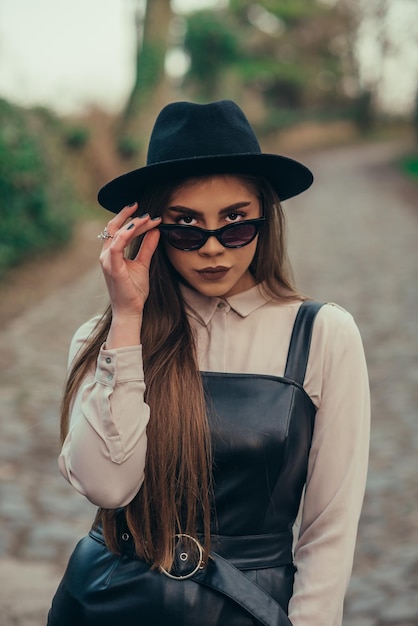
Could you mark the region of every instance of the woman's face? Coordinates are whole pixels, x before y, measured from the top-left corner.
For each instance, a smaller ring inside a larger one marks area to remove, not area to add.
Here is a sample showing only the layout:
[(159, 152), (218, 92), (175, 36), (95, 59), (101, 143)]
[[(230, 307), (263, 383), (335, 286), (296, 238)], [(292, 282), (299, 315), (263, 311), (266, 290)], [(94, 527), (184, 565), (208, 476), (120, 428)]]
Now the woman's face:
[[(214, 230), (244, 220), (256, 219), (261, 216), (260, 200), (251, 186), (241, 179), (231, 175), (220, 175), (202, 178), (191, 179), (173, 192), (167, 207), (163, 212), (163, 223), (172, 224), (188, 225), (209, 230)], [(249, 244), (240, 248), (226, 248), (212, 235), (200, 249), (191, 251), (180, 251), (163, 240), (169, 260), (188, 285), (203, 295), (220, 297), (237, 294), (255, 285), (255, 281), (249, 270), (257, 245), (258, 236)]]

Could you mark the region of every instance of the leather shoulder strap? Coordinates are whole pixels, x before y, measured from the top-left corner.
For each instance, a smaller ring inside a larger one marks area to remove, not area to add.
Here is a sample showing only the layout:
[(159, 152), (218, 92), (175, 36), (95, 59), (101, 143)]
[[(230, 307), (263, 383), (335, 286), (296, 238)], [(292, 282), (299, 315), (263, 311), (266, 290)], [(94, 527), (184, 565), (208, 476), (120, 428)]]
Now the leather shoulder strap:
[(311, 340), (314, 320), (318, 312), (324, 303), (312, 301), (304, 301), (300, 307), (296, 317), (291, 337), (284, 377), (293, 380), (303, 386), (308, 360)]

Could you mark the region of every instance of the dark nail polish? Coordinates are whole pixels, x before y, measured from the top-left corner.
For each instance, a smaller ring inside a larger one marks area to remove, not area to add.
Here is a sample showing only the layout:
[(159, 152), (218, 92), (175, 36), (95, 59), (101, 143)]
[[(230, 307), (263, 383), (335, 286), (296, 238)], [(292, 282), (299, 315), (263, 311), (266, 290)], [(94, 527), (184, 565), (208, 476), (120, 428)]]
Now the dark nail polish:
[(136, 205), (136, 202), (133, 202), (127, 205), (128, 207), (132, 207)]
[(142, 219), (148, 217), (149, 217), (149, 213), (145, 213), (139, 217), (141, 218), (139, 219)]
[(135, 224), (133, 223), (131, 223), (127, 228), (127, 230), (132, 230), (130, 229), (134, 228)]
[(157, 217), (153, 217), (152, 220), (153, 221), (157, 221), (161, 219), (161, 216), (155, 216)]

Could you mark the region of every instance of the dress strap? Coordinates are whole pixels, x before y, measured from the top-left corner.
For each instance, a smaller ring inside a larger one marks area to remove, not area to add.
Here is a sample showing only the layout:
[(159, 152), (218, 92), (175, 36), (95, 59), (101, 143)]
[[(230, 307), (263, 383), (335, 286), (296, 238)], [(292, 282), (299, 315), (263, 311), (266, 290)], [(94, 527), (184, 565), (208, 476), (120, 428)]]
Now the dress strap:
[(300, 307), (296, 317), (291, 337), (284, 377), (292, 380), (303, 386), (308, 360), (311, 340), (314, 320), (318, 312), (324, 303), (312, 301), (304, 301)]

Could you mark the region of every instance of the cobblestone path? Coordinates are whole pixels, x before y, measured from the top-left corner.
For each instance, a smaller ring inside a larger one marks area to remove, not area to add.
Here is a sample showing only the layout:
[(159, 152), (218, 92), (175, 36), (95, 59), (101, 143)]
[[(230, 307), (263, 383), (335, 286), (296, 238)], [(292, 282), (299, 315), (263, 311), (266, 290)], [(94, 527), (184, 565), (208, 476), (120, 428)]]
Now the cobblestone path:
[[(403, 147), (394, 143), (330, 150), (304, 158), (316, 173), (316, 183), (310, 192), (287, 203), (291, 254), (299, 287), (314, 298), (336, 301), (354, 314), (362, 333), (370, 370), (373, 408), (373, 422), (369, 479), (359, 533), (353, 576), (347, 597), (344, 626), (418, 626), (418, 316), (418, 217), (417, 188), (403, 179), (388, 165)], [(0, 332), (0, 626), (43, 626), (50, 599), (76, 540), (88, 530), (95, 509), (67, 485), (57, 472), (58, 430), (58, 409), (69, 341), (73, 332), (84, 320), (103, 307), (105, 299), (99, 270), (95, 267), (83, 273), (78, 279), (53, 293), (6, 325)]]

